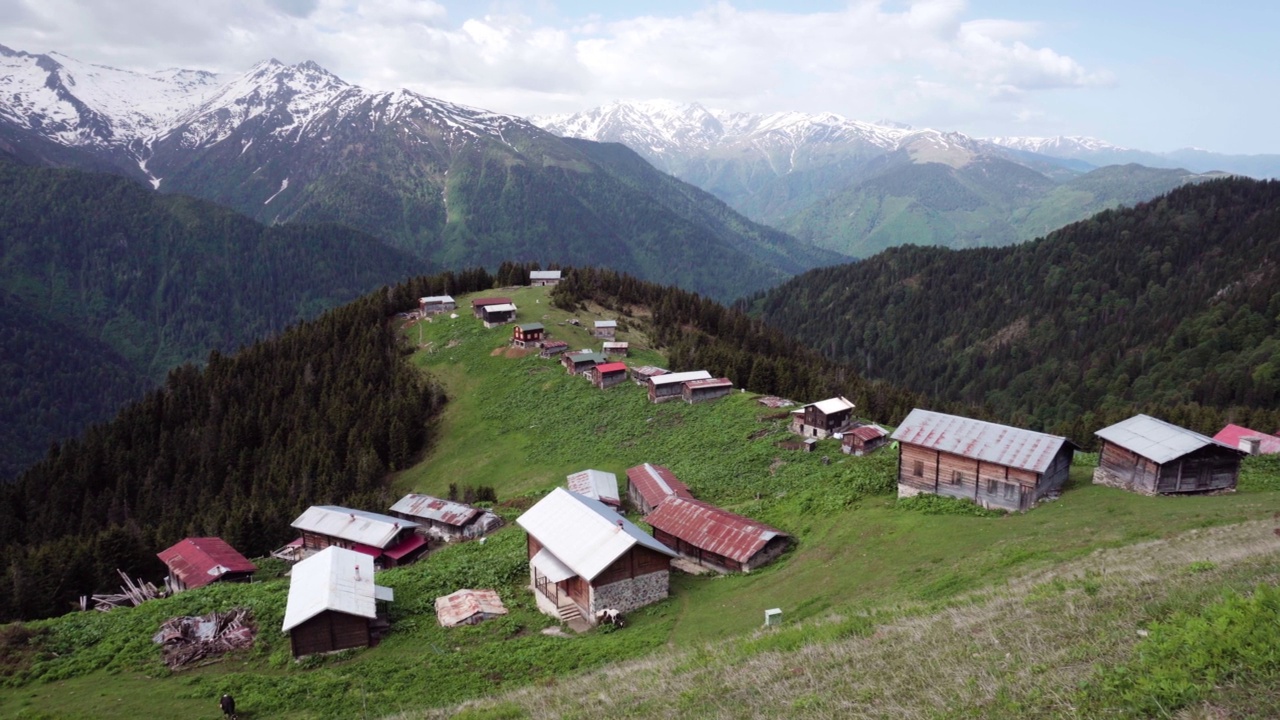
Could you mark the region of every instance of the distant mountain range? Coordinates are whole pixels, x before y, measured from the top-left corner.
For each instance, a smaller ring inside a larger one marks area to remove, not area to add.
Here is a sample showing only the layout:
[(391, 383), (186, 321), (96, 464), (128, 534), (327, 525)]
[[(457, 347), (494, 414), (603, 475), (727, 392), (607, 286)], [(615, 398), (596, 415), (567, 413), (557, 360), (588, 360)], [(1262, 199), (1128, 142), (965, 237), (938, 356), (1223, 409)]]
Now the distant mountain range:
[(25, 162), (117, 172), (149, 183), (160, 191), (189, 194), (226, 205), (265, 223), (334, 221), (369, 233), (420, 257), (446, 266), (497, 265), (504, 260), (598, 264), (727, 299), (771, 285), (805, 269), (839, 261), (839, 256), (743, 218), (712, 196), (644, 165), (634, 154), (557, 137), (520, 118), (464, 107), (406, 91), (374, 92), (347, 83), (312, 62), (288, 66), (271, 59), (236, 77), (178, 69), (145, 74), (83, 63), (59, 54), (36, 55), (0, 47), (0, 148)]
[(1059, 136), (1050, 138), (1030, 137), (988, 137), (989, 142), (1006, 147), (1035, 153), (1064, 160), (1077, 160), (1096, 166), (1136, 163), (1155, 168), (1184, 168), (1197, 173), (1223, 172), (1263, 179), (1280, 178), (1280, 155), (1270, 154), (1236, 155), (1217, 153), (1195, 148), (1185, 148), (1169, 152), (1159, 153), (1116, 146), (1099, 139), (1080, 136)]
[[(1049, 152), (1050, 144), (987, 141), (952, 132), (852, 120), (830, 113), (815, 115), (796, 113), (755, 114), (710, 110), (700, 105), (660, 102), (617, 103), (575, 114), (537, 118), (533, 121), (558, 134), (626, 145), (659, 167), (720, 197), (745, 215), (842, 254), (863, 258), (890, 246), (910, 243), (956, 247), (1009, 244), (1032, 238), (1103, 209), (1148, 199), (1182, 184), (1216, 176), (1173, 169), (1156, 171), (1117, 155), (1112, 159), (1125, 165), (1103, 169), (1075, 153)], [(1095, 151), (1105, 154), (1105, 144), (1096, 143)]]

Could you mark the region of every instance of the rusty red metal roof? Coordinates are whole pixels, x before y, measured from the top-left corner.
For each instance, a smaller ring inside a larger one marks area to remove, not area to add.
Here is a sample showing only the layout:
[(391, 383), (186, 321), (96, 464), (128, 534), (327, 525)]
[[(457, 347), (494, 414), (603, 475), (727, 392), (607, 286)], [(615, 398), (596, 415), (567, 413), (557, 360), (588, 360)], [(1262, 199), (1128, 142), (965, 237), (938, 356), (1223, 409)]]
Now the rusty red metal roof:
[(449, 595), (440, 597), (435, 600), (435, 607), (440, 625), (447, 627), (453, 627), (464, 623), (477, 614), (488, 615), (504, 615), (508, 613), (496, 591), (486, 589), (482, 590), (462, 589)]
[(455, 526), (465, 525), (482, 511), (464, 504), (411, 492), (391, 507), (389, 511)]
[(626, 473), (629, 483), (637, 489), (648, 505), (656, 506), (669, 496), (676, 496), (689, 498), (693, 497), (686, 485), (677, 478), (668, 468), (647, 463), (627, 469)]
[(219, 537), (185, 538), (157, 555), (175, 576), (189, 589), (202, 587), (217, 580), (229, 572), (243, 573), (256, 571), (256, 566)]
[(996, 464), (1042, 473), (1047, 469), (1064, 444), (1074, 444), (1066, 438), (984, 421), (925, 410), (917, 408), (912, 411), (891, 436), (893, 440)]
[(865, 441), (869, 441), (877, 439), (886, 435), (888, 433), (883, 429), (874, 425), (865, 425), (853, 429), (845, 433), (846, 436), (853, 436)]
[(699, 500), (675, 496), (671, 496), (661, 502), (645, 519), (648, 524), (705, 551), (711, 552), (738, 562), (747, 562), (771, 540), (787, 533)]
[(613, 363), (597, 364), (594, 369), (601, 374), (615, 372), (624, 371), (628, 370), (626, 364), (621, 362), (615, 362)]
[(483, 297), (483, 298), (472, 299), (472, 307), (475, 308), (483, 306), (512, 304), (511, 299), (506, 297)]
[(698, 389), (720, 387), (733, 387), (732, 381), (727, 378), (714, 378), (712, 379), (704, 379), (690, 380), (685, 382), (686, 387), (693, 389)]

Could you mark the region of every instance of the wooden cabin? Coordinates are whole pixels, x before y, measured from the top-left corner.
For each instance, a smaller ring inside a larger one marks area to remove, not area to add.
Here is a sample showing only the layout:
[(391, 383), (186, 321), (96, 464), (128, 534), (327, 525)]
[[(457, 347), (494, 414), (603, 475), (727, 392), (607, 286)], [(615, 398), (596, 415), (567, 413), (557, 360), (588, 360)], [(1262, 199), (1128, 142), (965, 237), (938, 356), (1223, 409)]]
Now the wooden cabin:
[(819, 402), (807, 404), (792, 413), (792, 432), (806, 437), (825, 438), (833, 434), (836, 430), (849, 423), (855, 404), (843, 397), (834, 397)]
[(543, 340), (541, 344), (541, 350), (538, 357), (545, 359), (549, 359), (555, 356), (563, 353), (567, 351), (569, 346), (567, 342), (556, 340)]
[(540, 611), (566, 622), (583, 621), (594, 624), (597, 611), (607, 609), (628, 612), (668, 597), (670, 562), (676, 553), (602, 503), (557, 487), (516, 520), (526, 530), (531, 584)]
[(517, 307), (513, 304), (487, 305), (481, 308), (481, 318), (486, 328), (493, 328), (514, 321), (517, 311)]
[(627, 381), (627, 366), (620, 362), (598, 364), (586, 371), (591, 383), (602, 390)]
[(530, 272), (530, 286), (553, 286), (558, 285), (562, 278), (562, 271), (558, 270), (536, 270)]
[(611, 340), (615, 338), (617, 329), (617, 321), (611, 320), (595, 321), (592, 333), (594, 337)]
[(390, 512), (394, 515), (417, 523), (424, 533), (448, 542), (476, 539), (502, 526), (503, 522), (499, 516), (487, 510), (423, 494), (409, 493), (390, 508)]
[(681, 555), (699, 564), (722, 572), (735, 571), (747, 572), (773, 561), (788, 548), (792, 540), (788, 534), (756, 521), (693, 498), (671, 496), (662, 501), (652, 512), (645, 516), (645, 522), (652, 527), (655, 538)]
[(639, 366), (631, 369), (631, 377), (636, 384), (647, 388), (651, 379), (658, 376), (669, 374), (669, 370), (654, 366)]
[(483, 308), (488, 306), (512, 304), (512, 299), (505, 297), (483, 297), (471, 300), (473, 315), (477, 318), (483, 318)]
[(1237, 484), (1240, 462), (1245, 452), (1195, 432), (1146, 415), (1140, 414), (1094, 433), (1102, 440), (1098, 467), (1094, 473), (1092, 482), (1148, 495), (1234, 490)]
[(622, 504), (619, 495), (617, 478), (615, 474), (594, 469), (586, 469), (566, 476), (566, 487), (570, 491), (588, 498), (599, 501), (612, 508), (618, 508)]
[(646, 463), (626, 470), (627, 482), (627, 500), (631, 507), (641, 514), (649, 514), (667, 497), (676, 496), (688, 498), (693, 497), (686, 485), (677, 478), (671, 470), (665, 467)]
[(462, 589), (448, 595), (436, 598), (435, 607), (439, 624), (443, 627), (456, 627), (462, 625), (473, 625), (486, 620), (509, 614), (496, 591), (487, 589), (482, 590)]
[(1225, 445), (1236, 448), (1249, 455), (1270, 454), (1280, 453), (1280, 437), (1273, 434), (1264, 433), (1234, 424), (1229, 424), (1213, 436), (1214, 440)]
[(684, 382), (682, 388), (682, 396), (685, 402), (691, 404), (714, 400), (725, 396), (731, 393), (733, 389), (733, 382), (726, 378), (691, 380)]
[(391, 602), (395, 597), (392, 589), (375, 585), (371, 559), (362, 552), (331, 546), (297, 563), (291, 571), (289, 592), (282, 630), (290, 635), (292, 653), (295, 658), (316, 653), (324, 653), (376, 644), (382, 628), (386, 627), (386, 613), (379, 610), (379, 603)]
[(651, 376), (648, 382), (648, 394), (650, 402), (659, 403), (683, 398), (683, 384), (688, 381), (695, 380), (705, 380), (712, 379), (710, 373), (706, 371), (690, 371), (678, 373), (669, 373)]
[(581, 375), (596, 365), (605, 363), (608, 360), (601, 354), (586, 350), (576, 352), (566, 353), (561, 357), (561, 364), (565, 367), (568, 374), (575, 375)]
[(301, 554), (306, 555), (332, 546), (359, 551), (372, 558), (378, 567), (387, 568), (411, 563), (426, 552), (426, 539), (417, 533), (418, 523), (400, 518), (359, 510), (334, 506), (312, 506), (295, 520), (291, 525), (301, 533)]
[(889, 435), (886, 430), (875, 425), (868, 424), (849, 428), (841, 432), (842, 452), (849, 455), (860, 456), (873, 452), (889, 442)]
[(625, 357), (629, 355), (629, 342), (609, 341), (602, 344), (602, 351), (606, 356), (617, 357)]
[(184, 539), (156, 555), (168, 569), (166, 584), (173, 593), (203, 587), (214, 582), (247, 582), (257, 570), (256, 566), (222, 539), (218, 537), (197, 537)]
[(1008, 510), (1027, 510), (1044, 497), (1059, 493), (1067, 481), (1071, 462), (1076, 446), (1066, 438), (979, 420), (918, 409), (912, 411), (890, 437), (900, 443), (898, 467), (898, 497), (927, 493), (970, 500), (984, 507)]
[(512, 345), (519, 348), (536, 347), (540, 346), (544, 338), (545, 328), (543, 323), (526, 323), (516, 324), (513, 328)]
[(446, 295), (440, 296), (431, 296), (419, 298), (419, 313), (424, 316), (443, 313), (452, 311), (456, 309), (456, 303), (453, 297)]

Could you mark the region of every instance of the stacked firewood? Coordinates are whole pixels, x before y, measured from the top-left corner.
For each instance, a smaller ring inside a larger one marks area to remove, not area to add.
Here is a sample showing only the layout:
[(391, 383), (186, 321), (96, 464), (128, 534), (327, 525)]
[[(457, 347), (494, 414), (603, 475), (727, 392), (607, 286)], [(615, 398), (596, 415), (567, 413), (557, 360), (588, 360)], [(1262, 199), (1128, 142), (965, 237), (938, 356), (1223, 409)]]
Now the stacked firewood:
[(172, 618), (164, 623), (153, 637), (155, 643), (163, 645), (164, 661), (169, 668), (175, 669), (209, 657), (214, 657), (233, 650), (252, 646), (256, 630), (252, 622), (252, 612), (247, 608), (235, 608), (225, 612), (217, 612), (204, 616), (194, 617), (186, 616)]

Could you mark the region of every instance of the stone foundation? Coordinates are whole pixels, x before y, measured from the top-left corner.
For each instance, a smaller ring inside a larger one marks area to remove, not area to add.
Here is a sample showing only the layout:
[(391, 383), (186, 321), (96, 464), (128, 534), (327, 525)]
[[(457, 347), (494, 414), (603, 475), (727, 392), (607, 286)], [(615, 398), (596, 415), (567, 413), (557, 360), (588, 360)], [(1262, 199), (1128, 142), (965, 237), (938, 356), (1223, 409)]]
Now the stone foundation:
[(593, 588), (590, 612), (593, 622), (595, 612), (604, 609), (613, 608), (623, 612), (627, 612), (665, 599), (669, 593), (669, 571), (664, 570)]
[(1092, 482), (1097, 484), (1146, 495), (1155, 495), (1154, 490), (1142, 487), (1114, 472), (1106, 468), (1100, 466), (1094, 471)]
[(905, 484), (899, 483), (898, 486), (898, 498), (907, 498), (916, 496), (926, 492), (925, 491)]

